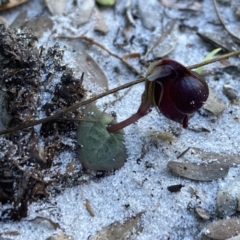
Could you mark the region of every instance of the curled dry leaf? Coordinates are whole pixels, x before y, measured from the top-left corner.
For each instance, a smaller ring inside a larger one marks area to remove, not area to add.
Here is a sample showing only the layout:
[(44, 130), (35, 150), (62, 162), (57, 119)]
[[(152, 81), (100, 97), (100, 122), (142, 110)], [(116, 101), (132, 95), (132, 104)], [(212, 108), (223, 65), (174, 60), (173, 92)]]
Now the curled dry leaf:
[(123, 141), (123, 131), (119, 131), (111, 134), (107, 131), (106, 126), (111, 123), (115, 121), (111, 116), (105, 113), (100, 111), (93, 105), (88, 105), (85, 110), (85, 116), (83, 120), (79, 125), (77, 131), (77, 139), (79, 146), (78, 152), (79, 158), (84, 168), (97, 171), (108, 171), (115, 170), (121, 168), (124, 164), (127, 158), (126, 150)]
[(207, 164), (203, 163), (197, 164), (199, 163), (186, 163), (173, 161), (169, 161), (168, 163), (168, 167), (175, 173), (183, 177), (194, 180), (201, 181), (209, 181), (224, 177), (228, 172), (229, 169), (230, 168), (222, 164), (216, 163), (209, 163)]
[(127, 237), (135, 228), (135, 233), (141, 231), (141, 230), (138, 225), (140, 221), (142, 214), (142, 212), (141, 212), (137, 214), (137, 215), (130, 218), (122, 224), (118, 222), (113, 223), (110, 225), (104, 228), (100, 231), (94, 236), (91, 237), (90, 240), (102, 240), (100, 239), (109, 240), (120, 240), (125, 239), (126, 235)]
[(203, 231), (203, 235), (204, 237), (208, 237), (208, 239), (225, 240), (229, 238), (234, 237), (238, 235), (240, 231), (240, 219), (236, 218), (232, 218), (232, 219), (221, 220), (213, 222), (207, 225)]
[(9, 9), (15, 7), (24, 3), (28, 1), (29, 0), (10, 0), (9, 2), (0, 6), (0, 11), (3, 10)]
[(224, 102), (220, 99), (217, 96), (211, 88), (209, 86), (209, 96), (206, 102), (203, 106), (204, 109), (210, 112), (216, 116), (217, 116), (223, 112), (225, 110), (226, 106)]
[(61, 15), (63, 13), (66, 3), (67, 0), (57, 0), (59, 1), (53, 0), (45, 0), (45, 2), (49, 10), (52, 14), (53, 15)]

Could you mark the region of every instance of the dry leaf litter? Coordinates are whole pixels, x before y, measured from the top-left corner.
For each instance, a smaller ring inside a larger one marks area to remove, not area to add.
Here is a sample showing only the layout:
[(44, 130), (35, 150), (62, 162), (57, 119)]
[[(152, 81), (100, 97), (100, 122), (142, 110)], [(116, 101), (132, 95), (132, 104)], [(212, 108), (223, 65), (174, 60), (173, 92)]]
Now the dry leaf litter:
[[(4, 203), (4, 196), (10, 203), (2, 205), (1, 235), (3, 239), (104, 239), (151, 239), (176, 240), (215, 239), (224, 239), (236, 236), (239, 229), (238, 210), (239, 195), (237, 190), (231, 186), (239, 182), (239, 162), (240, 130), (239, 126), (240, 108), (239, 103), (234, 104), (223, 92), (223, 88), (227, 85), (239, 92), (239, 58), (236, 57), (204, 67), (204, 75), (214, 93), (213, 102), (206, 110), (202, 109), (191, 118), (189, 129), (184, 130), (177, 124), (161, 116), (154, 110), (136, 123), (124, 129), (124, 143), (127, 149), (127, 160), (123, 167), (112, 173), (99, 174), (83, 172), (76, 151), (76, 129), (77, 121), (67, 121), (67, 119), (81, 117), (81, 110), (73, 112), (56, 122), (37, 126), (12, 134), (15, 138), (0, 137), (1, 153), (6, 159), (2, 159), (1, 190), (0, 196)], [(18, 7), (0, 13), (7, 25), (23, 26), (24, 31), (18, 30), (14, 33), (1, 28), (1, 34), (15, 34), (18, 40), (23, 37), (31, 47), (31, 52), (43, 45), (42, 55), (26, 55), (26, 46), (18, 46), (19, 42), (14, 42), (15, 49), (6, 47), (7, 52), (16, 65), (11, 70), (18, 70), (21, 74), (17, 75), (12, 72), (11, 78), (19, 81), (18, 88), (14, 88), (10, 81), (0, 83), (13, 94), (12, 111), (16, 114), (11, 126), (17, 126), (18, 122), (42, 118), (64, 107), (69, 106), (83, 97), (87, 98), (135, 79), (137, 75), (120, 61), (89, 41), (61, 38), (57, 36), (79, 36), (84, 34), (118, 55), (123, 56), (130, 53), (141, 53), (141, 65), (138, 58), (127, 59), (139, 73), (144, 74), (148, 61), (159, 56), (175, 59), (187, 66), (201, 61), (207, 53), (220, 46), (227, 51), (232, 50), (230, 42), (226, 43), (217, 38), (213, 44), (213, 40), (220, 31), (228, 36), (220, 23), (213, 4), (206, 0), (189, 4), (174, 4), (167, 1), (117, 1), (113, 7), (102, 7), (89, 1), (59, 1), (64, 7), (54, 6), (54, 1), (47, 1), (48, 11), (43, 1), (32, 0)], [(118, 122), (132, 115), (138, 107), (144, 84), (138, 84), (127, 90), (99, 99), (96, 104), (102, 110), (116, 115)], [(218, 0), (219, 13), (224, 16), (225, 24), (236, 22), (237, 0), (230, 5)], [(38, 18), (40, 14), (48, 20), (40, 19), (47, 24), (37, 25), (35, 21), (25, 23), (26, 19)], [(224, 199), (229, 195), (232, 205), (219, 206), (221, 193)], [(203, 31), (212, 33), (212, 39), (201, 38), (196, 34)], [(208, 169), (210, 176), (205, 173), (206, 162), (210, 162), (217, 175)], [(99, 18), (96, 11), (102, 14), (104, 27), (100, 28), (96, 22)], [(198, 176), (184, 171), (189, 166), (198, 171)], [(38, 34), (38, 41), (29, 33), (24, 33), (31, 29)], [(220, 226), (230, 226), (224, 234), (219, 232)], [(178, 191), (169, 191), (168, 186), (181, 186)], [(232, 24), (230, 30), (239, 36), (239, 30)], [(170, 42), (165, 50), (161, 44), (166, 38)], [(34, 64), (29, 67), (24, 59), (33, 59)], [(169, 169), (169, 164), (179, 162), (178, 167)], [(48, 153), (49, 158), (42, 157), (42, 153)], [(219, 162), (219, 172), (215, 166)], [(27, 18), (23, 13), (27, 9)], [(66, 89), (66, 82), (71, 84)], [(82, 79), (85, 92), (81, 85)], [(72, 98), (74, 92), (77, 98)], [(115, 231), (113, 237), (110, 231)]]

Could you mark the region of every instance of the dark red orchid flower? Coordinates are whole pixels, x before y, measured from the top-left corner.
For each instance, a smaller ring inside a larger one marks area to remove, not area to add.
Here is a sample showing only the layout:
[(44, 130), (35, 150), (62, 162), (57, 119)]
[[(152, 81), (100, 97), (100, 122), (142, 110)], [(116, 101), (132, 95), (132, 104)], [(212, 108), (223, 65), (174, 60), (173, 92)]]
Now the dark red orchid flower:
[(201, 108), (207, 99), (209, 94), (208, 86), (204, 79), (199, 75), (189, 70), (181, 64), (173, 60), (165, 59), (160, 61), (152, 63), (149, 67), (146, 75), (145, 84), (145, 90), (142, 96), (142, 101), (137, 113), (122, 122), (111, 126), (107, 128), (109, 132), (115, 132), (131, 124), (147, 114), (152, 106), (156, 107), (158, 111), (162, 113), (166, 117), (178, 123), (182, 124), (183, 128), (187, 128), (188, 124), (188, 118)]

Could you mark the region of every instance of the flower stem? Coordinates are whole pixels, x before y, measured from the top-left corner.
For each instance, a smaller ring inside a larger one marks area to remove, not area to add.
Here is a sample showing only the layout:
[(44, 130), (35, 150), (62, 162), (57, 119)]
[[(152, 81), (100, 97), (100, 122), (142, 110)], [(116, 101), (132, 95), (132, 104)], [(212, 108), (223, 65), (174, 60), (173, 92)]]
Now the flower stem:
[(127, 119), (119, 123), (113, 125), (109, 127), (107, 127), (108, 132), (111, 133), (118, 131), (135, 122), (141, 118), (149, 113), (151, 105), (149, 102), (142, 102), (137, 112), (133, 115)]

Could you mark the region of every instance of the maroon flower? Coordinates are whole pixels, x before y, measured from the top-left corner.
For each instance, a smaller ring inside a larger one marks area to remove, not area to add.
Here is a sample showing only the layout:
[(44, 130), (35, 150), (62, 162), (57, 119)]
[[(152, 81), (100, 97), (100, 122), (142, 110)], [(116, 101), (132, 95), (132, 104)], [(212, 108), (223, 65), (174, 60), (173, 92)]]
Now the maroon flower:
[(137, 113), (120, 123), (108, 127), (108, 132), (115, 132), (129, 125), (147, 114), (152, 106), (156, 107), (158, 111), (162, 113), (166, 117), (178, 123), (182, 124), (183, 128), (187, 128), (189, 117), (194, 114), (197, 110), (201, 108), (207, 99), (209, 94), (208, 86), (204, 79), (199, 75), (189, 70), (179, 63), (173, 60), (165, 59), (151, 64), (148, 69), (145, 81), (145, 90), (142, 96), (142, 101)]

